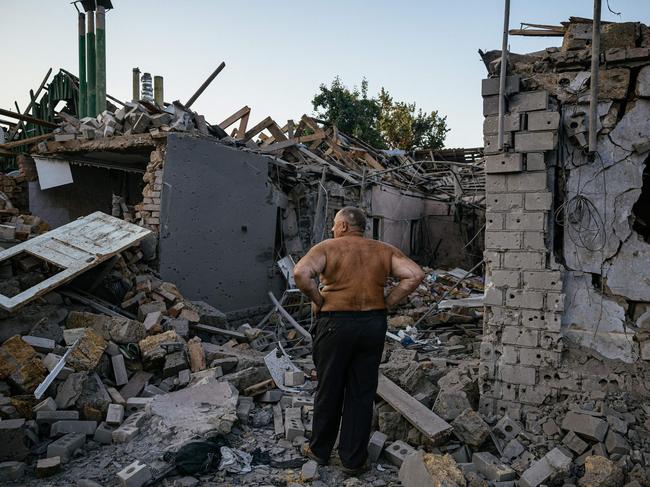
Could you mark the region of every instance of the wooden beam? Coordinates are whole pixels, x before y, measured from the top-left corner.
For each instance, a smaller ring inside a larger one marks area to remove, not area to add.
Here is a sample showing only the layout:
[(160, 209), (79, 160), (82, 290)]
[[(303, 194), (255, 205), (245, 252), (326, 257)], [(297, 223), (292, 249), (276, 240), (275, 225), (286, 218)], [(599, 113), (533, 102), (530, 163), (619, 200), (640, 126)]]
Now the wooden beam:
[(245, 142), (251, 139), (262, 131), (267, 128), (272, 124), (275, 123), (272, 118), (268, 116), (256, 125), (251, 129), (245, 133), (242, 139)]
[(52, 138), (56, 135), (53, 133), (47, 133), (49, 134), (44, 134), (20, 140), (9, 142), (4, 144), (0, 144), (0, 149), (10, 149), (12, 148), (35, 143)]
[(427, 408), (421, 403), (403, 390), (384, 375), (379, 372), (379, 382), (377, 392), (389, 405), (395, 409), (417, 429), (433, 442), (434, 445), (440, 443), (452, 433), (452, 426), (440, 417)]
[(251, 110), (249, 106), (245, 106), (227, 118), (222, 122), (218, 124), (220, 128), (224, 129), (224, 130), (233, 124), (247, 114), (249, 114)]
[(539, 37), (564, 37), (564, 31), (560, 31), (541, 29), (512, 29), (508, 31), (510, 35), (524, 36)]
[(14, 112), (0, 108), (0, 115), (7, 116), (5, 117), (13, 118), (45, 127), (50, 128), (57, 128), (58, 126), (57, 124), (38, 119), (33, 117)]
[[(23, 113), (23, 115), (28, 115), (31, 109), (40, 93), (43, 89), (52, 71), (50, 67), (36, 92), (31, 98), (31, 100), (27, 107)], [(9, 141), (12, 141), (16, 133), (21, 127), (21, 123), (20, 123), (10, 131), (8, 138)]]
[(317, 140), (321, 140), (325, 138), (325, 133), (318, 133), (299, 137), (297, 137), (279, 142), (276, 142), (261, 149), (261, 152), (271, 152), (288, 148), (300, 143), (309, 142)]

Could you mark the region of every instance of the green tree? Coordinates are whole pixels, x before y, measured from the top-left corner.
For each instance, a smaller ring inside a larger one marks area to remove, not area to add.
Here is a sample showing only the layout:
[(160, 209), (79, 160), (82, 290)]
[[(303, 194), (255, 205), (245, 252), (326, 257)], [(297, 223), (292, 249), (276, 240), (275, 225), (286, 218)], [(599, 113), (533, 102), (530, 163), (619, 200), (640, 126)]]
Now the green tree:
[(336, 125), (339, 129), (356, 137), (378, 148), (400, 149), (410, 151), (417, 149), (437, 149), (443, 147), (446, 134), (449, 130), (446, 124), (446, 117), (441, 117), (436, 110), (428, 113), (417, 108), (415, 103), (396, 102), (382, 86), (377, 98), (369, 98), (367, 94), (368, 82), (363, 78), (360, 91), (356, 87), (351, 90), (346, 87), (337, 75), (329, 87), (322, 83), (319, 93), (313, 98), (312, 103), (319, 117)]
[(337, 75), (329, 87), (324, 84), (320, 84), (320, 92), (314, 96), (312, 103), (319, 117), (337, 126), (340, 130), (364, 141), (378, 148), (388, 148), (377, 129), (378, 119), (380, 115), (380, 108), (376, 100), (367, 96), (368, 83), (365, 77), (362, 81), (360, 91), (356, 86), (351, 90), (346, 87)]

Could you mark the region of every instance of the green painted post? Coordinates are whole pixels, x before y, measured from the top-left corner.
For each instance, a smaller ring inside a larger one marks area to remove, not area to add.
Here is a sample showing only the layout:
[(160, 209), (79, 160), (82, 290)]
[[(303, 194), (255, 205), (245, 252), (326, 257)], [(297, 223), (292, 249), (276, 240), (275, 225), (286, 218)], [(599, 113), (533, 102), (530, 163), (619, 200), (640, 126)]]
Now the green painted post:
[(87, 92), (86, 69), (85, 22), (85, 14), (79, 11), (78, 18), (79, 40), (79, 77), (78, 108), (78, 116), (80, 119), (86, 117), (87, 111)]
[(106, 49), (105, 26), (105, 8), (98, 5), (96, 13), (96, 114), (103, 113), (106, 109)]
[(96, 108), (96, 68), (95, 35), (95, 22), (94, 11), (89, 11), (87, 17), (87, 31), (86, 35), (87, 63), (87, 111), (86, 116), (94, 117), (97, 115)]

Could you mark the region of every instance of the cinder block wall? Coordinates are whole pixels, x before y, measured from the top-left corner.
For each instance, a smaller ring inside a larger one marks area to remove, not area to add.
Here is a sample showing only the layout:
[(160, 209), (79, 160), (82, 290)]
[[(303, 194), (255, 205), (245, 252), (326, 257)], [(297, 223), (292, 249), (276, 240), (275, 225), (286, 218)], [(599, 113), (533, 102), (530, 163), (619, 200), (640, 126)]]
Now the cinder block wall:
[(558, 388), (549, 385), (546, 370), (561, 366), (561, 318), (564, 302), (562, 291), (562, 268), (555, 263), (551, 250), (553, 246), (553, 186), (560, 115), (557, 102), (544, 90), (521, 92), (519, 76), (509, 76), (507, 82), (509, 98), (508, 111), (504, 121), (506, 150), (499, 151), (497, 147), (498, 105), (498, 78), (483, 80), (486, 187), (486, 223), (484, 256), (486, 261), (486, 315), (483, 342), (481, 348), (481, 412), (489, 415), (509, 413), (517, 418), (523, 405), (537, 406), (558, 396)]

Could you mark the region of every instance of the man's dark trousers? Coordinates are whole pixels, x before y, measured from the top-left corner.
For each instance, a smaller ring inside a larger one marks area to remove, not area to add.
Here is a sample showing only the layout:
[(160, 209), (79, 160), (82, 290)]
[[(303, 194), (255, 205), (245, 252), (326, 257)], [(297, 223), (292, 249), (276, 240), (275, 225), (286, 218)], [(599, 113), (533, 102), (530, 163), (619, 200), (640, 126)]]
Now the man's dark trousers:
[(374, 401), (378, 383), (378, 370), (381, 359), (387, 327), (386, 311), (382, 310), (351, 312), (325, 312), (318, 315), (313, 345), (313, 357), (318, 377), (318, 388), (316, 394), (312, 433), (310, 444), (312, 452), (319, 458), (327, 460), (335, 444), (340, 425), (340, 434), (338, 450), (342, 464), (349, 468), (357, 468), (363, 465), (367, 458), (367, 447), (370, 435)]

